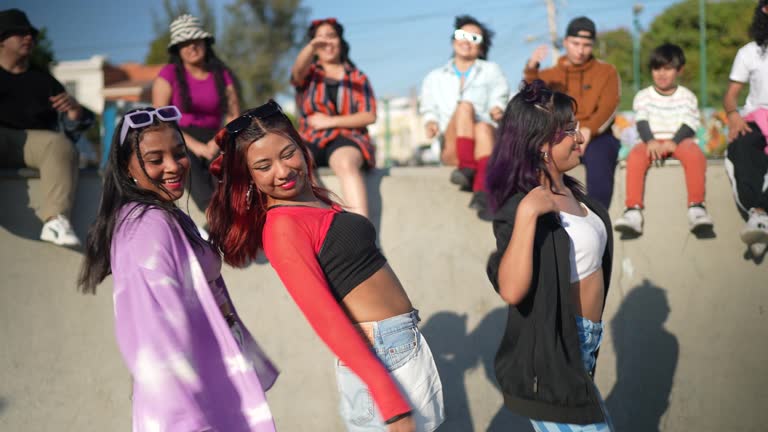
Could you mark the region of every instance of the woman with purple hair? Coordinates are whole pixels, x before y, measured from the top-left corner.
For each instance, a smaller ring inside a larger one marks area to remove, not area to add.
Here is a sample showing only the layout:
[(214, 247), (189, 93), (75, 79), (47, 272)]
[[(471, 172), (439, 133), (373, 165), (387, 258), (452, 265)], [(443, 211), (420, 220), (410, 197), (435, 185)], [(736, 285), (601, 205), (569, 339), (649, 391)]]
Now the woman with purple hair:
[(489, 258), (487, 273), (496, 291), (509, 305), (507, 327), (495, 359), (495, 369), (507, 408), (516, 413), (530, 418), (535, 431), (611, 431), (610, 420), (593, 379), (598, 349), (602, 338), (602, 315), (611, 275), (612, 243), (610, 220), (605, 208), (585, 194), (582, 184), (565, 173), (579, 164), (583, 139), (574, 116), (576, 102), (569, 95), (549, 90), (541, 80), (525, 85), (508, 105), (499, 126), (499, 137), (489, 161), (486, 180), (491, 206), (496, 211), (493, 227), (498, 249)]

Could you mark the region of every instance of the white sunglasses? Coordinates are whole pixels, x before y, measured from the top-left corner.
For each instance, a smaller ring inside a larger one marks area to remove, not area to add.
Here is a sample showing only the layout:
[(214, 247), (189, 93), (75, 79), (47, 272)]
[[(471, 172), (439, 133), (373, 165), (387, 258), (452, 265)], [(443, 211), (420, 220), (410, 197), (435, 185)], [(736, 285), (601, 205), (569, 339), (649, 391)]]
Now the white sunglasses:
[(155, 116), (163, 122), (178, 121), (182, 116), (180, 110), (173, 105), (156, 108), (151, 108), (144, 110), (139, 110), (128, 113), (124, 117), (120, 135), (120, 145), (123, 145), (129, 129), (136, 129), (151, 125)]
[(454, 39), (459, 41), (464, 40), (471, 42), (473, 44), (477, 45), (481, 44), (483, 40), (483, 36), (480, 34), (468, 32), (461, 29), (456, 29), (454, 32)]

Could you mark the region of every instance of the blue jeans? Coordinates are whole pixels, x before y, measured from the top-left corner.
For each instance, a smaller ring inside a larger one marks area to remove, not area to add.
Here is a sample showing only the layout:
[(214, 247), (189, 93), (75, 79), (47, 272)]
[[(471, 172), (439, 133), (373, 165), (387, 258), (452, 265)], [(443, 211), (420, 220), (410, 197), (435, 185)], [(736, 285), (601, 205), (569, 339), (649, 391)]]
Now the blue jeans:
[[(381, 321), (357, 324), (361, 331), (368, 339), (377, 356), (388, 370), (412, 408), (417, 431), (422, 432), (434, 431), (445, 419), (441, 381), (429, 347), (417, 326), (419, 319), (417, 310), (408, 313), (389, 318)], [(385, 431), (386, 427), (366, 385), (348, 368), (340, 360), (336, 360), (336, 373), (340, 396), (340, 409), (342, 418), (348, 431), (353, 432)]]
[[(596, 323), (580, 316), (576, 316), (576, 321), (583, 363), (586, 370), (590, 371), (594, 368), (596, 361), (596, 353), (601, 343), (603, 334), (603, 322)], [(609, 432), (614, 430), (611, 421), (601, 397), (595, 385), (595, 390), (600, 401), (606, 422), (585, 425), (571, 424), (566, 424), (541, 421), (531, 419), (532, 426), (536, 432)]]

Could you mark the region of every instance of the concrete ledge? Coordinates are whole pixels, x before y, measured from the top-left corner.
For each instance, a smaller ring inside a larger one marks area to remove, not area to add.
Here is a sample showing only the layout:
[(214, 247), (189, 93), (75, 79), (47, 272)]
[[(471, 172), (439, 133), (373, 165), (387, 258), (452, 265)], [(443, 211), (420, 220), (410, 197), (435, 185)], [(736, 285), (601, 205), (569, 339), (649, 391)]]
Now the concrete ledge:
[[(32, 168), (19, 168), (17, 169), (0, 169), (0, 179), (39, 179), (40, 175), (39, 170)], [(79, 172), (80, 178), (86, 177), (99, 176), (100, 174), (98, 168), (80, 168)]]
[[(707, 173), (707, 205), (715, 221), (715, 237), (700, 240), (687, 231), (684, 176), (680, 167), (651, 168), (647, 176), (645, 235), (635, 240), (622, 240), (615, 234), (614, 273), (603, 319), (607, 327), (595, 378), (620, 431), (760, 431), (768, 421), (768, 376), (765, 369), (768, 359), (768, 263), (750, 257), (737, 235), (744, 222), (737, 213), (723, 167), (711, 161)], [(6, 204), (0, 215), (0, 339), (0, 431), (130, 431), (130, 382), (114, 340), (111, 279), (104, 281), (95, 297), (76, 294), (75, 283), (82, 257), (79, 251), (55, 247), (36, 240), (41, 225), (31, 213), (39, 199), (37, 178), (0, 181), (0, 194)], [(448, 421), (439, 432), (530, 431), (528, 423), (505, 410), (493, 376), (493, 358), (506, 321), (506, 307), (490, 286), (485, 275), (485, 261), (495, 245), (490, 224), (479, 221), (467, 206), (470, 196), (447, 182), (451, 168), (393, 168), (368, 175), (368, 189), (382, 249), (422, 316), (422, 330), (430, 344), (444, 383)], [(340, 431), (332, 356), (298, 311), (270, 266), (261, 261), (239, 270), (224, 266), (223, 273), (244, 322), (283, 372), (268, 397), (280, 431)], [(73, 219), (76, 232), (84, 237), (98, 206), (101, 183), (98, 176), (87, 176), (80, 181)], [(617, 171), (612, 217), (620, 216), (624, 199), (624, 170)], [(200, 222), (202, 213), (184, 198), (180, 204)], [(323, 183), (338, 192), (337, 178), (321, 172)]]

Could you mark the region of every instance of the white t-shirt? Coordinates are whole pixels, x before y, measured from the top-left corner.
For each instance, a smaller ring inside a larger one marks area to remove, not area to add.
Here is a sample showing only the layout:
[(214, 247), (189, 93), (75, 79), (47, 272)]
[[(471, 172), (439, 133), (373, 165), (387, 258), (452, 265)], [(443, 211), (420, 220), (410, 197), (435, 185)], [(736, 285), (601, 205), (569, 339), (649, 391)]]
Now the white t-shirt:
[(754, 41), (740, 48), (735, 58), (729, 78), (732, 81), (749, 84), (749, 93), (741, 114), (746, 115), (759, 108), (768, 108), (768, 49), (764, 50)]

